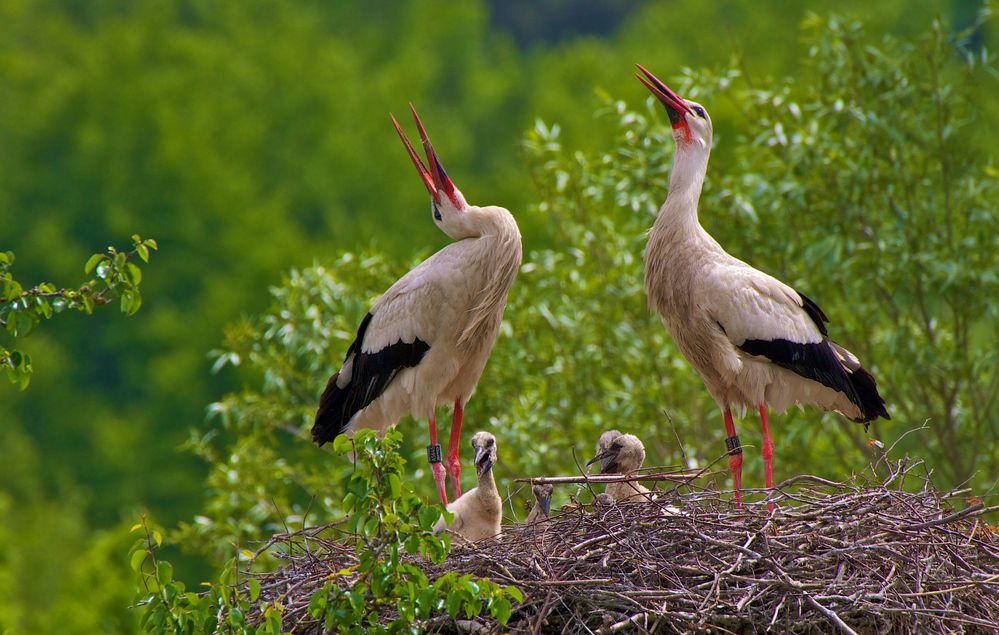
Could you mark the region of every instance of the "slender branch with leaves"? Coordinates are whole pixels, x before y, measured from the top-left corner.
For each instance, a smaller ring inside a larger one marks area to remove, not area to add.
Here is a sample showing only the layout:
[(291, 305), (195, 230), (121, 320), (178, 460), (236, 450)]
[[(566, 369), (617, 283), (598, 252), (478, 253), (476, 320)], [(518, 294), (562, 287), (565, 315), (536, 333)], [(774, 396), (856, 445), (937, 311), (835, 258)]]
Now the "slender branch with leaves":
[[(86, 262), (83, 272), (91, 278), (76, 288), (58, 288), (50, 282), (39, 283), (27, 289), (13, 277), (11, 269), (16, 257), (12, 251), (0, 252), (0, 327), (9, 337), (25, 338), (35, 331), (43, 319), (50, 319), (56, 314), (70, 309), (92, 315), (95, 308), (107, 305), (118, 299), (122, 313), (130, 316), (138, 311), (143, 301), (139, 288), (142, 280), (142, 272), (135, 259), (148, 263), (151, 250), (158, 249), (155, 239), (143, 239), (138, 235), (132, 235), (132, 249), (123, 252), (110, 245), (105, 253), (94, 253)], [(33, 369), (30, 354), (0, 345), (0, 368), (4, 369), (9, 380), (23, 391), (28, 386)]]

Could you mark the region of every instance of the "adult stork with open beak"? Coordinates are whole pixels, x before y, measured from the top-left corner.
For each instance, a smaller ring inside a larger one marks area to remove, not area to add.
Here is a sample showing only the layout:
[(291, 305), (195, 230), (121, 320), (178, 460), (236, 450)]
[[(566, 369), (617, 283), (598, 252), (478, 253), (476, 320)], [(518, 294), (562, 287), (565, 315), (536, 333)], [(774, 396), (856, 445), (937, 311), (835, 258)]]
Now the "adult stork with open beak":
[[(455, 497), (461, 497), (459, 446), (463, 411), (480, 378), (498, 333), (509, 291), (522, 261), (521, 235), (513, 215), (503, 207), (470, 205), (448, 176), (415, 109), (411, 108), (427, 160), (425, 165), (393, 116), (391, 121), (431, 198), (432, 221), (453, 241), (395, 282), (374, 304), (363, 320), (339, 370), (332, 375), (321, 398), (311, 435), (318, 446), (360, 428), (372, 428), (383, 433), (405, 415), (429, 420), (428, 458), (441, 502), (447, 505), (446, 476), (449, 472)], [(453, 403), (453, 415), (448, 452), (445, 460), (437, 437), (436, 406)]]
[(762, 451), (767, 489), (773, 486), (772, 461), (774, 447), (767, 417), (767, 407), (781, 412), (793, 404), (808, 404), (839, 413), (866, 426), (874, 418), (890, 418), (873, 377), (851, 352), (827, 338), (826, 315), (814, 301), (771, 276), (728, 254), (701, 226), (698, 219), (698, 201), (706, 173), (712, 142), (712, 123), (705, 109), (699, 103), (683, 99), (639, 64), (638, 78), (667, 110), (676, 147), (668, 194), (650, 231), (645, 256), (645, 284), (650, 308), (658, 314), (686, 359), (694, 367), (723, 413), (736, 502), (740, 504), (742, 448), (734, 427), (732, 411), (758, 410), (762, 425)]

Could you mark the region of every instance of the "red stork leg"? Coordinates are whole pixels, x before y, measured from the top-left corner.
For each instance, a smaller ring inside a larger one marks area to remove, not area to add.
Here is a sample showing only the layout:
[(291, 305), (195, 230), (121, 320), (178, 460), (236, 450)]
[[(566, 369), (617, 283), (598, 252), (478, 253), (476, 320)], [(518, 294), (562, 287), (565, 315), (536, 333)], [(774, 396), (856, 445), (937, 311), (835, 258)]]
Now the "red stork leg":
[(441, 501), (446, 508), (448, 501), (446, 493), (446, 474), (445, 469), (441, 461), (442, 457), (441, 447), (438, 441), (436, 421), (436, 412), (431, 412), (429, 419), (430, 445), (427, 448), (428, 458), (438, 493)]
[[(771, 489), (773, 485), (772, 466), (774, 445), (771, 437), (766, 410), (766, 403), (759, 403), (759, 409), (762, 425), (763, 439), (763, 443), (761, 452), (764, 464), (765, 474), (765, 484), (767, 489)], [(768, 510), (772, 512), (774, 508), (773, 501), (768, 504)]]
[(733, 477), (733, 487), (735, 496), (736, 508), (741, 507), (741, 475), (743, 458), (742, 455), (742, 448), (735, 430), (734, 422), (730, 408), (727, 405), (724, 410), (724, 420), (727, 434), (726, 445), (729, 456), (729, 465), (731, 469)]
[(448, 473), (450, 477), (454, 495), (457, 500), (462, 494), (460, 479), (461, 466), (459, 455), (463, 409), (460, 399), (456, 399), (454, 403), (454, 408), (446, 464)]

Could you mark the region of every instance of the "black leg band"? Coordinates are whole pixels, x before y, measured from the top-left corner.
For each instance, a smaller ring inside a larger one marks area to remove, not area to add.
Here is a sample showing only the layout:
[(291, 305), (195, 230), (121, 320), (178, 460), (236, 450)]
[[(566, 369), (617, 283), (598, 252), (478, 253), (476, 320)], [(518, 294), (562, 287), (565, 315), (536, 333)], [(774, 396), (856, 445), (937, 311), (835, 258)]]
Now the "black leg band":
[(730, 436), (726, 440), (726, 446), (729, 455), (735, 455), (742, 454), (742, 448), (739, 439), (737, 435)]
[(432, 444), (427, 446), (427, 453), (429, 464), (442, 463), (442, 449), (440, 444)]

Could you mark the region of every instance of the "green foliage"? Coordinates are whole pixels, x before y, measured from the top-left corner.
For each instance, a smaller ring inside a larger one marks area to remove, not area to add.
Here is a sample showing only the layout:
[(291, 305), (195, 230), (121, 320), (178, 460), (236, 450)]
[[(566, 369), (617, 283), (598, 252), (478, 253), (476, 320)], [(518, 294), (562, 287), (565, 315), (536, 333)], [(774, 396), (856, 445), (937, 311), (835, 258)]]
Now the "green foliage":
[[(10, 270), (16, 257), (12, 251), (0, 252), (0, 327), (10, 336), (16, 338), (27, 337), (37, 328), (42, 319), (51, 319), (53, 315), (70, 309), (89, 314), (97, 307), (106, 305), (119, 298), (121, 311), (130, 316), (139, 310), (142, 301), (139, 288), (142, 278), (141, 268), (133, 261), (137, 255), (144, 263), (148, 262), (150, 249), (157, 249), (157, 241), (132, 235), (133, 247), (130, 251), (119, 251), (110, 245), (105, 253), (95, 253), (86, 262), (84, 273), (92, 278), (75, 289), (59, 289), (46, 281), (26, 290), (14, 277)], [(28, 386), (32, 371), (32, 362), (28, 354), (0, 346), (0, 367), (5, 370), (9, 380), (22, 390)]]
[[(163, 544), (163, 535), (144, 518), (132, 527), (130, 533), (141, 532), (129, 552), (130, 567), (141, 576), (141, 585), (137, 593), (137, 600), (142, 609), (140, 624), (142, 631), (152, 633), (166, 633), (189, 634), (214, 632), (216, 624), (216, 607), (218, 603), (233, 600), (238, 604), (238, 594), (224, 593), (199, 593), (187, 590), (184, 582), (174, 579), (172, 564), (158, 557), (158, 553)], [(228, 587), (220, 586), (224, 591), (230, 591)], [(238, 606), (231, 606), (234, 611), (239, 611)], [(246, 630), (234, 630), (236, 634)], [(278, 630), (272, 635), (280, 635)], [(227, 566), (223, 575), (229, 571)]]
[[(432, 527), (441, 514), (439, 508), (416, 496), (406, 483), (405, 462), (395, 451), (402, 437), (398, 431), (390, 431), (382, 441), (371, 430), (362, 430), (351, 441), (341, 436), (334, 444), (336, 453), (356, 452), (358, 467), (347, 480), (343, 508), (348, 515), (347, 530), (355, 534), (359, 563), (355, 571), (341, 571), (338, 575), (351, 575), (354, 582), (349, 587), (332, 580), (310, 599), (310, 614), (323, 623), (324, 628), (344, 633), (417, 632), (413, 624), (443, 610), (453, 617), (475, 617), (485, 610), (503, 625), (511, 614), (511, 599), (522, 600), (521, 592), (511, 587), (503, 588), (488, 580), (475, 580), (469, 575), (445, 574), (432, 584), (418, 566), (402, 560), (402, 553), (420, 554), (436, 564), (444, 560), (448, 551), (445, 539), (432, 534)], [(385, 611), (397, 614), (387, 625), (383, 623)]]
[(229, 550), (228, 545), (262, 539), (280, 529), (302, 529), (307, 518), (312, 523), (328, 522), (342, 510), (340, 488), (329, 489), (351, 464), (343, 461), (332, 461), (335, 468), (331, 482), (331, 457), (312, 446), (308, 432), (315, 414), (315, 400), (325, 384), (329, 368), (354, 337), (356, 326), (387, 279), (404, 274), (405, 262), (391, 266), (380, 256), (347, 254), (328, 267), (319, 266), (292, 271), (283, 285), (271, 289), (275, 304), (257, 319), (238, 322), (227, 329), (224, 348), (212, 352), (215, 370), (231, 367), (245, 369), (260, 389), (228, 394), (222, 400), (209, 406), (210, 423), (217, 424), (203, 432), (193, 432), (186, 445), (209, 465), (204, 509), (195, 522), (181, 524), (178, 541), (217, 560)]
[[(342, 437), (334, 443), (337, 454), (353, 453), (357, 467), (345, 480), (345, 492), (341, 505), (346, 515), (345, 527), (358, 555), (358, 565), (335, 573), (326, 585), (310, 597), (309, 614), (326, 629), (344, 633), (417, 633), (417, 623), (439, 613), (472, 618), (485, 611), (503, 625), (510, 618), (513, 601), (523, 601), (519, 589), (449, 573), (431, 583), (419, 567), (402, 557), (418, 555), (439, 564), (448, 554), (448, 539), (432, 534), (433, 525), (441, 515), (440, 508), (415, 495), (406, 481), (405, 462), (396, 451), (402, 435), (395, 430), (379, 440), (372, 430), (360, 431), (352, 441)], [(163, 535), (144, 520), (132, 528), (143, 533), (129, 553), (131, 565), (142, 577), (139, 603), (143, 606), (142, 627), (148, 633), (210, 633), (222, 629), (227, 632), (279, 635), (282, 631), (282, 606), (276, 602), (259, 602), (261, 587), (257, 578), (241, 579), (239, 566), (254, 562), (256, 556), (245, 551), (225, 565), (219, 582), (203, 593), (188, 592), (183, 582), (174, 579), (172, 566), (156, 554), (163, 544)]]

